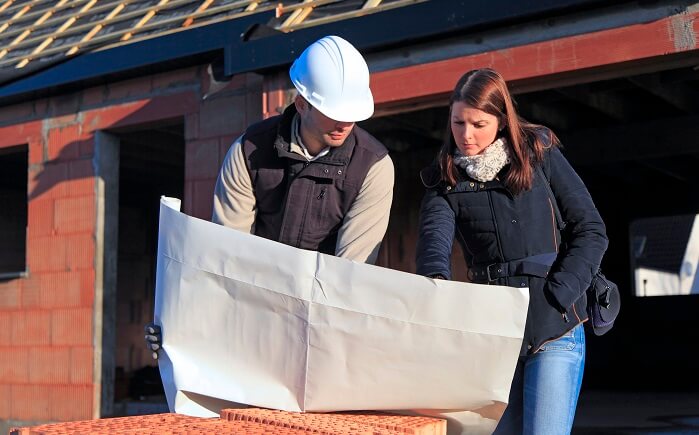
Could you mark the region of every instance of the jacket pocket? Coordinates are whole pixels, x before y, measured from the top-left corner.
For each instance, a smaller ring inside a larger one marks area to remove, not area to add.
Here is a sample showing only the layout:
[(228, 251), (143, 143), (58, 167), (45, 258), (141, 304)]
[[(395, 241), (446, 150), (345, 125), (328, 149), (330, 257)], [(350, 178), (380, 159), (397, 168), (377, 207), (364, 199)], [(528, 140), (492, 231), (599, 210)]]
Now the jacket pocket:
[(350, 199), (346, 196), (355, 190), (352, 186), (348, 186), (341, 180), (317, 180), (312, 189), (311, 197), (308, 202), (308, 212), (311, 219), (306, 228), (309, 233), (316, 233), (325, 234), (341, 225), (346, 213), (345, 207)]

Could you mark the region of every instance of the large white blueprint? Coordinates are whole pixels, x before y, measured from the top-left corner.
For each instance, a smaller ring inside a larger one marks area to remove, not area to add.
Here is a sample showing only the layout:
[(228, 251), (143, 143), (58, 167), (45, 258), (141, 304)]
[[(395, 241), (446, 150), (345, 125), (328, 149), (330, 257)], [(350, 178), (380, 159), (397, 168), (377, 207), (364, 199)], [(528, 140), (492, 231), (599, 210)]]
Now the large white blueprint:
[(170, 410), (200, 416), (215, 415), (217, 399), (291, 411), (392, 410), (411, 409), (473, 410), (499, 402), (506, 403), (522, 340), (529, 298), (527, 289), (441, 281), (290, 247), (179, 213), (179, 200), (164, 197), (161, 203), (157, 265), (155, 321), (163, 327), (163, 354), (159, 364)]

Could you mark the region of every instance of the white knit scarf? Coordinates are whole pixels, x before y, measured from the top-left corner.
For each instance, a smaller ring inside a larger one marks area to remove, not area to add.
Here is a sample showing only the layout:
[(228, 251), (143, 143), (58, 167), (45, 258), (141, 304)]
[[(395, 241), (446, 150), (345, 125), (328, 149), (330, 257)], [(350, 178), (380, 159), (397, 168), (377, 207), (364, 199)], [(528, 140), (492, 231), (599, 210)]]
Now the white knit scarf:
[(506, 145), (506, 139), (500, 138), (488, 146), (479, 154), (472, 156), (463, 155), (459, 149), (457, 148), (454, 154), (454, 163), (464, 169), (469, 176), (478, 181), (484, 182), (493, 180), (503, 167), (510, 162), (509, 150)]

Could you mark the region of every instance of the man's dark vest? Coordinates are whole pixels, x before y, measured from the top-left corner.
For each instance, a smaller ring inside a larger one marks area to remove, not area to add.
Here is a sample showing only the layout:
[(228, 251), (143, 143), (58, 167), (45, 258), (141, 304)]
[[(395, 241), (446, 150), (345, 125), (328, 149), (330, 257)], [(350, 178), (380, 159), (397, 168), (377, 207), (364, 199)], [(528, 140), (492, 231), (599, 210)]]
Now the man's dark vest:
[(255, 228), (256, 235), (296, 247), (334, 255), (338, 232), (365, 179), (370, 168), (389, 153), (382, 144), (365, 131), (355, 126), (343, 145), (331, 149), (328, 154), (309, 163), (304, 157), (289, 151), (292, 121), (296, 111), (292, 103), (281, 115), (267, 119), (248, 128), (243, 138), (243, 151), (253, 187), (257, 209)]

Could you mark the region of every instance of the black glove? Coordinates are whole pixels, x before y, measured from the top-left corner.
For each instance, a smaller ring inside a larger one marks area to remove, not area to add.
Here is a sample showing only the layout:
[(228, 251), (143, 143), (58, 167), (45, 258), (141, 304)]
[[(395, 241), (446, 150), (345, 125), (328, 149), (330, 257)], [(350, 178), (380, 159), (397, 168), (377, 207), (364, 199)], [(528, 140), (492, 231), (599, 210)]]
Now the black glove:
[(145, 338), (146, 344), (149, 349), (152, 353), (152, 359), (157, 360), (159, 356), (158, 353), (162, 346), (162, 336), (161, 327), (154, 323), (149, 323), (145, 325)]

